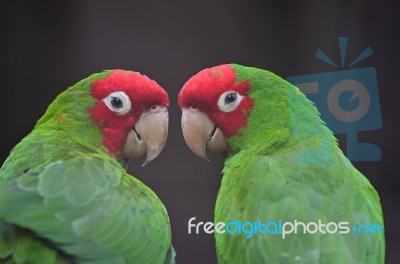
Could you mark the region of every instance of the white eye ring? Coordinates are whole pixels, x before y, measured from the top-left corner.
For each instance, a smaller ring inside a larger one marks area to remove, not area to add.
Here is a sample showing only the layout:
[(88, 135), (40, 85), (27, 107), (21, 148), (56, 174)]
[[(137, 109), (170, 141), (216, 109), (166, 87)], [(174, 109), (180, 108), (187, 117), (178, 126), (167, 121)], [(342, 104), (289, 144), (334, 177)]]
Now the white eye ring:
[(125, 92), (119, 91), (117, 92), (113, 92), (103, 99), (108, 108), (119, 115), (124, 115), (128, 113), (131, 109), (131, 102), (128, 96), (127, 96)]
[(228, 91), (221, 94), (221, 96), (219, 98), (217, 103), (220, 110), (224, 112), (230, 112), (235, 110), (239, 105), (242, 100), (243, 100), (244, 96), (235, 91)]

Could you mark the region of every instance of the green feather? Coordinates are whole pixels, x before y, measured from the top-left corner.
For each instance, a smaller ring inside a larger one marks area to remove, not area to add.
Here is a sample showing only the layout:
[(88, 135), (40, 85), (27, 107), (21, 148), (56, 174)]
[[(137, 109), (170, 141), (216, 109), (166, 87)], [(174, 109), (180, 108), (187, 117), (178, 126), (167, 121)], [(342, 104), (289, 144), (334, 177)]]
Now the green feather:
[[(228, 138), (229, 150), (223, 173), (223, 177), (215, 208), (215, 222), (227, 222), (235, 220), (252, 222), (260, 220), (264, 223), (281, 220), (287, 221), (317, 222), (321, 219), (322, 223), (348, 221), (350, 226), (362, 224), (379, 224), (383, 226), (383, 219), (378, 194), (369, 182), (346, 158), (338, 147), (337, 142), (332, 133), (323, 123), (315, 106), (294, 86), (269, 71), (232, 64), (236, 72), (236, 82), (249, 81), (251, 85), (249, 95), (254, 101), (254, 105), (250, 113), (246, 127), (242, 128), (238, 134)], [(219, 263), (238, 263), (242, 264), (265, 263), (372, 263), (384, 263), (385, 242), (382, 234), (351, 233), (347, 234), (305, 234), (301, 233), (289, 235), (284, 239), (279, 235), (269, 234), (257, 234), (246, 240), (246, 234), (215, 234)]]
[(90, 118), (88, 110), (95, 102), (90, 93), (90, 85), (93, 81), (108, 76), (109, 70), (90, 76), (74, 85), (58, 96), (38, 122), (33, 131), (14, 148), (0, 170), (0, 262), (11, 263), (83, 263), (174, 263), (174, 259), (170, 259), (171, 233), (169, 220), (165, 207), (154, 192), (137, 179), (127, 173), (120, 161), (108, 155), (107, 150), (102, 143), (103, 138), (99, 129)]

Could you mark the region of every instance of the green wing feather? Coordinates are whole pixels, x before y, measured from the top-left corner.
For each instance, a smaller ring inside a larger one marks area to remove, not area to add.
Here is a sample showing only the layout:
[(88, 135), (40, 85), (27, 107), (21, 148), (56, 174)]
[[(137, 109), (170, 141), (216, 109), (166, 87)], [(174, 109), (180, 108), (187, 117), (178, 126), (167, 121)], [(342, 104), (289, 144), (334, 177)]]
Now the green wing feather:
[[(255, 155), (240, 153), (227, 159), (224, 175), (216, 205), (215, 222), (223, 221), (227, 222), (235, 220), (252, 222), (260, 220), (264, 223), (271, 221), (301, 221), (305, 223), (323, 221), (321, 223), (348, 221), (350, 229), (353, 225), (366, 224), (379, 224), (383, 226), (382, 214), (377, 193), (363, 175), (357, 171), (341, 153), (337, 153), (333, 157), (329, 157), (329, 165), (322, 160), (316, 161), (327, 166), (307, 166), (307, 163), (315, 164), (315, 159), (325, 159), (326, 155), (318, 157), (296, 155), (294, 150), (270, 155)], [(300, 229), (298, 234), (287, 235), (283, 240), (280, 234), (257, 234), (246, 240), (246, 234), (216, 234), (216, 241), (219, 263), (249, 263), (305, 263), (309, 264), (318, 263), (330, 264), (343, 263), (384, 263), (384, 238), (382, 234), (359, 234), (352, 232), (348, 234), (303, 234)]]
[[(127, 174), (117, 162), (110, 159), (105, 160), (97, 156), (80, 156), (52, 163), (38, 171), (30, 170), (19, 176), (1, 182), (0, 189), (0, 215), (3, 231), (10, 227), (6, 223), (29, 230), (42, 239), (76, 259), (80, 263), (164, 263), (170, 249), (171, 237), (167, 213), (161, 202), (151, 190), (138, 180)], [(0, 242), (0, 253), (3, 252), (3, 257), (17, 249), (13, 246), (13, 239), (9, 232), (2, 232), (2, 238)]]
[[(271, 72), (232, 64), (237, 74), (237, 82), (249, 81), (251, 85), (249, 95), (254, 101), (254, 105), (248, 118), (246, 126), (236, 135), (227, 139), (230, 147), (225, 165), (223, 178), (215, 209), (215, 222), (246, 221), (253, 222), (259, 220), (263, 223), (282, 221), (321, 222), (349, 222), (349, 226), (377, 224), (383, 226), (383, 219), (378, 194), (366, 178), (352, 166), (340, 150), (332, 133), (321, 120), (317, 108), (297, 88)], [(384, 263), (385, 242), (383, 234), (354, 233), (351, 229), (349, 234), (303, 234), (300, 227), (300, 233), (288, 235), (284, 240), (280, 234), (262, 234), (258, 233), (247, 239), (245, 234), (215, 234), (219, 263), (239, 264), (268, 263), (277, 264), (305, 263), (309, 264), (318, 263), (331, 264), (358, 263), (369, 264)]]

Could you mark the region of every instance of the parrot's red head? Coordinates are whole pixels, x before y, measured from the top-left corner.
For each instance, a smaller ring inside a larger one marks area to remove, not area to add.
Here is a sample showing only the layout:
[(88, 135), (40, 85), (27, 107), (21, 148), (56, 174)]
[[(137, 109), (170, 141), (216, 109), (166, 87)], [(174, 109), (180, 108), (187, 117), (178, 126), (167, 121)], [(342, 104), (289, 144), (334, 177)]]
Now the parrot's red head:
[(113, 70), (104, 78), (98, 79), (92, 82), (90, 92), (96, 103), (89, 110), (91, 116), (95, 123), (99, 125), (103, 138), (103, 143), (111, 154), (118, 157), (129, 158), (138, 156), (147, 152), (147, 163), (156, 157), (160, 153), (166, 142), (168, 127), (168, 114), (167, 109), (169, 102), (167, 93), (154, 81), (145, 76), (138, 73), (120, 70)]
[(247, 118), (253, 105), (253, 101), (248, 94), (250, 83), (246, 81), (237, 83), (236, 70), (230, 65), (221, 65), (200, 71), (186, 82), (179, 94), (178, 103), (183, 112), (182, 119), (182, 124), (184, 136), (188, 145), (194, 153), (203, 158), (206, 158), (205, 146), (212, 150), (221, 151), (227, 148), (225, 138), (240, 133), (240, 128), (245, 127), (247, 122)]

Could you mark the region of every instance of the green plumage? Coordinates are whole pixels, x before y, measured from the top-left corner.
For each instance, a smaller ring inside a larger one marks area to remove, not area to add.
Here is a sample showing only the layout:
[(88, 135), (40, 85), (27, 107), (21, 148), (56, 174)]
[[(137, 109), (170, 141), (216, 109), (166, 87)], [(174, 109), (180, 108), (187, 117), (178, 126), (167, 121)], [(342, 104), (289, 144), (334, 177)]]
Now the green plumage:
[(90, 84), (95, 80), (106, 77), (110, 72), (106, 71), (91, 76), (71, 87), (57, 97), (37, 124), (33, 131), (16, 146), (0, 170), (0, 263), (11, 263), (105, 263), (109, 264), (130, 263), (174, 263), (171, 241), (171, 234), (168, 216), (163, 204), (151, 190), (137, 179), (128, 174), (119, 161), (109, 156), (102, 142), (102, 134), (89, 116), (88, 108), (95, 103), (90, 94)]
[[(223, 177), (215, 208), (215, 222), (244, 221), (254, 222), (260, 220), (264, 223), (282, 221), (322, 222), (323, 223), (348, 221), (350, 228), (362, 224), (378, 224), (383, 226), (383, 219), (378, 194), (367, 179), (350, 163), (340, 150), (332, 133), (321, 120), (316, 107), (294, 86), (270, 72), (254, 68), (232, 65), (236, 72), (236, 82), (249, 81), (251, 85), (249, 93), (254, 102), (246, 127), (242, 128), (239, 134), (228, 138), (230, 148), (223, 172)], [(383, 234), (354, 233), (351, 229), (349, 234), (303, 234), (299, 228), (300, 233), (287, 235), (284, 240), (279, 234), (257, 234), (246, 240), (246, 234), (215, 234), (219, 263), (240, 264), (270, 263), (275, 264), (308, 263), (341, 264), (352, 263), (375, 264), (384, 263), (385, 242)]]

